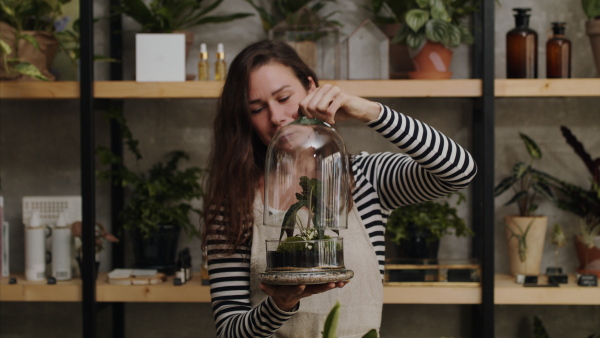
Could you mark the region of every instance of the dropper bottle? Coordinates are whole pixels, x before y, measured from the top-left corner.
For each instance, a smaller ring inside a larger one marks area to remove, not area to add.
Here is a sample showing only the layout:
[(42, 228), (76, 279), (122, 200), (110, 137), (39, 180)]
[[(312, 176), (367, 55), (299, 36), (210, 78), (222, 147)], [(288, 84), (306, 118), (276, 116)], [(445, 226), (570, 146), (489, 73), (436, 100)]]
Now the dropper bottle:
[(216, 81), (220, 81), (225, 80), (227, 70), (226, 67), (224, 48), (223, 44), (222, 43), (218, 43), (216, 56), (215, 69), (215, 79)]
[(198, 75), (197, 80), (202, 81), (209, 80), (209, 67), (208, 58), (207, 47), (205, 43), (201, 43), (200, 48), (199, 58), (198, 65)]

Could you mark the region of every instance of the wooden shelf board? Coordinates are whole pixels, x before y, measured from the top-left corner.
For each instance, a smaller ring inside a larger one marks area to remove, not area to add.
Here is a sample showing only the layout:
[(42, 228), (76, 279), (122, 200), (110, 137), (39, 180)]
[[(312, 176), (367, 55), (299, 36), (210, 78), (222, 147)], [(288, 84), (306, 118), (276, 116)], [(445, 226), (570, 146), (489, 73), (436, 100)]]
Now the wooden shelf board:
[[(540, 287), (527, 287), (514, 283), (514, 278), (507, 275), (497, 275), (495, 279), (495, 304), (506, 305), (600, 305), (600, 287), (581, 287), (576, 285), (574, 276), (569, 276), (569, 283), (556, 288)], [(200, 283), (200, 275), (195, 273), (191, 281), (181, 286), (173, 286), (173, 276), (162, 284), (152, 285), (111, 285), (106, 282), (106, 272), (98, 276), (96, 296), (98, 302), (158, 302), (205, 303), (210, 302), (210, 288)], [(413, 284), (384, 286), (384, 303), (389, 304), (481, 304), (481, 288), (473, 283), (465, 284), (441, 284), (430, 283), (425, 285)], [(58, 282), (54, 285), (48, 285), (44, 282), (27, 282), (22, 275), (17, 275), (17, 284), (9, 285), (8, 278), (0, 278), (0, 301), (55, 302), (80, 302), (82, 293), (81, 280), (76, 278), (70, 281)]]
[(51, 82), (31, 81), (0, 81), (0, 99), (78, 99), (80, 94), (79, 90), (79, 82), (73, 81), (55, 81)]
[(173, 284), (174, 276), (167, 277), (166, 281), (160, 284), (150, 285), (115, 285), (106, 283), (106, 273), (99, 276), (96, 286), (96, 298), (98, 302), (164, 302), (195, 303), (210, 302), (210, 290), (209, 286), (201, 285), (201, 281), (200, 274), (193, 274), (193, 278), (184, 285), (176, 286)]
[(384, 285), (384, 303), (387, 304), (481, 304), (481, 291), (480, 287), (471, 285), (454, 285), (437, 283), (435, 286), (430, 283), (425, 285), (420, 286), (412, 284), (402, 285)]
[[(524, 287), (523, 285), (515, 283), (514, 277), (507, 275), (496, 275), (495, 280), (495, 290), (494, 294), (495, 304), (532, 305), (532, 304), (541, 305), (600, 305), (600, 287), (584, 287), (578, 286), (574, 275), (569, 275), (569, 284), (562, 284), (558, 287)], [(546, 283), (543, 279), (539, 283)]]
[(583, 78), (581, 79), (496, 79), (494, 91), (496, 97), (600, 97), (600, 79), (596, 78)]
[[(398, 97), (412, 98), (435, 97), (478, 97), (482, 95), (481, 79), (453, 79), (451, 80), (322, 80), (321, 84), (334, 84), (353, 94), (375, 98)], [(171, 98), (175, 99), (216, 98), (220, 95), (223, 81), (150, 82), (120, 81), (95, 81), (94, 86), (95, 97), (101, 99), (158, 99)], [(600, 79), (594, 78), (582, 79), (495, 79), (495, 97), (600, 97)], [(0, 81), (0, 99), (77, 99), (79, 95), (79, 82), (71, 81), (38, 82), (30, 81)]]
[(45, 302), (80, 302), (82, 299), (82, 284), (80, 279), (73, 279), (69, 281), (58, 281), (53, 285), (48, 285), (46, 281), (38, 282), (27, 281), (22, 273), (21, 275), (13, 275), (17, 280), (17, 284), (9, 284), (9, 277), (4, 277), (0, 279), (0, 301), (22, 301)]
[[(321, 85), (329, 83), (336, 85), (351, 93), (366, 97), (476, 97), (481, 95), (481, 81), (476, 79), (455, 80), (327, 80), (321, 81)], [(162, 99), (166, 98), (181, 99), (190, 99), (217, 98), (221, 93), (223, 81), (153, 82), (117, 81), (95, 81), (94, 86), (95, 97), (99, 99)], [(0, 82), (0, 99), (77, 99), (79, 95), (79, 83), (74, 81), (56, 82), (5, 82)]]

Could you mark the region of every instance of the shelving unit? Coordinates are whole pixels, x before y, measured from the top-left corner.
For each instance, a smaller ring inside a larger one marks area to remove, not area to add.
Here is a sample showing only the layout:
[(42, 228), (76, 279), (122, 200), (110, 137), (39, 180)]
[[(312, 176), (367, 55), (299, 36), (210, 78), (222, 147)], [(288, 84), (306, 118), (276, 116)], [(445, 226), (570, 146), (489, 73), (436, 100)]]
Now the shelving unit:
[[(473, 221), (478, 236), (474, 241), (473, 253), (482, 262), (483, 284), (479, 287), (441, 286), (384, 286), (384, 298), (386, 304), (471, 304), (477, 306), (473, 335), (479, 337), (494, 337), (494, 304), (583, 304), (600, 305), (600, 288), (586, 288), (575, 286), (572, 277), (569, 284), (556, 288), (526, 288), (513, 282), (510, 276), (494, 275), (493, 230), (486, 226), (493, 222), (493, 164), (494, 99), (499, 98), (540, 97), (600, 97), (600, 79), (537, 79), (533, 80), (495, 79), (493, 74), (494, 34), (494, 0), (484, 0), (480, 17), (476, 18), (476, 40), (480, 42), (474, 48), (474, 79), (457, 80), (385, 80), (321, 81), (321, 84), (330, 83), (356, 95), (374, 98), (471, 98), (477, 101), (473, 115), (473, 154), (478, 164), (480, 173), (473, 185), (474, 214)], [(82, 175), (82, 195), (84, 202), (84, 224), (91, 224), (94, 217), (94, 204), (93, 127), (93, 102), (97, 99), (213, 99), (219, 96), (223, 82), (141, 83), (130, 81), (93, 81), (92, 50), (93, 40), (91, 3), (81, 2), (82, 55), (82, 82), (0, 82), (0, 100), (81, 100)], [(53, 302), (82, 302), (84, 337), (95, 337), (96, 302), (116, 303), (137, 302), (210, 302), (210, 287), (201, 285), (197, 276), (188, 284), (174, 287), (171, 278), (161, 285), (143, 286), (123, 286), (106, 284), (103, 274), (95, 282), (91, 268), (84, 272), (83, 282), (78, 279), (53, 285), (25, 281), (21, 276), (17, 276), (17, 284), (9, 286), (7, 277), (0, 279), (0, 301)], [(84, 247), (93, 250), (93, 234), (84, 234)], [(114, 322), (124, 313), (122, 308), (115, 311)]]

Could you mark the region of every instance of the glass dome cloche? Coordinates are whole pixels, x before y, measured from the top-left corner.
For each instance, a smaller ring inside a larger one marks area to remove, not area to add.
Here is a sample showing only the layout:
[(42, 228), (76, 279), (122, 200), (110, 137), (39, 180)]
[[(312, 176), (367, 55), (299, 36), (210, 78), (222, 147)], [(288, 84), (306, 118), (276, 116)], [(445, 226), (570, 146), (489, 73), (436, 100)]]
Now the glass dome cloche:
[(350, 280), (355, 273), (345, 268), (343, 256), (343, 241), (339, 230), (347, 228), (348, 216), (351, 206), (351, 178), (348, 158), (345, 146), (339, 134), (328, 123), (300, 116), (297, 120), (282, 128), (275, 134), (268, 147), (265, 164), (265, 197), (263, 217), (264, 225), (280, 228), (278, 238), (266, 239), (267, 263), (265, 272), (260, 274), (259, 278), (262, 283), (280, 285), (317, 284)]

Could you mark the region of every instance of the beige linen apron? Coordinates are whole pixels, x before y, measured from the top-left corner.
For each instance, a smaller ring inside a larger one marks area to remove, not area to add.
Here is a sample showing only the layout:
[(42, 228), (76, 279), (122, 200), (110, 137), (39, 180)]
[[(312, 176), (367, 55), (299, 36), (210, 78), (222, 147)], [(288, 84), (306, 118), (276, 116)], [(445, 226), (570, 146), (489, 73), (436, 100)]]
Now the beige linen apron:
[[(324, 323), (328, 314), (338, 300), (341, 304), (338, 328), (338, 337), (361, 337), (370, 330), (380, 328), (383, 302), (383, 287), (377, 259), (373, 248), (356, 208), (354, 206), (348, 217), (348, 229), (340, 230), (340, 235), (344, 240), (344, 257), (345, 267), (353, 271), (354, 276), (344, 288), (337, 288), (324, 293), (304, 298), (300, 301), (299, 311), (290, 318), (278, 331), (273, 337), (314, 338), (321, 337)], [(280, 228), (263, 225), (263, 205), (260, 193), (258, 193), (254, 205), (254, 215), (253, 242), (251, 250), (251, 274), (250, 285), (251, 303), (254, 308), (268, 297), (259, 289), (258, 275), (266, 270), (266, 239), (279, 239)]]

